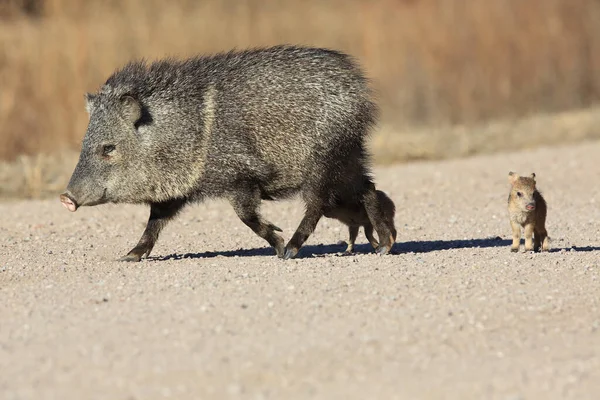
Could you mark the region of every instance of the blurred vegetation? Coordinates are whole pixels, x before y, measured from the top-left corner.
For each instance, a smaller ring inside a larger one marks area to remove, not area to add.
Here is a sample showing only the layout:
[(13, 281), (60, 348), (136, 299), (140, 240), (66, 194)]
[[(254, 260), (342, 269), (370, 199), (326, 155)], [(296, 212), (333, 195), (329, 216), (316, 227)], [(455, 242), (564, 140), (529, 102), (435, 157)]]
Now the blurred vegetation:
[[(21, 156), (77, 150), (87, 124), (83, 93), (97, 89), (114, 69), (133, 58), (143, 57), (152, 59), (169, 55), (183, 57), (195, 54), (281, 43), (294, 43), (338, 48), (355, 56), (373, 80), (383, 112), (379, 130), (385, 131), (385, 162), (410, 158), (400, 147), (396, 154), (390, 143), (404, 143), (399, 137), (413, 128), (438, 128), (450, 125), (478, 126), (491, 119), (510, 120), (539, 113), (549, 113), (591, 107), (600, 100), (600, 0), (317, 0), (293, 1), (278, 0), (0, 0), (0, 160), (15, 162)], [(429, 141), (437, 141), (435, 147), (443, 150), (443, 135), (421, 135), (419, 141), (423, 147)]]

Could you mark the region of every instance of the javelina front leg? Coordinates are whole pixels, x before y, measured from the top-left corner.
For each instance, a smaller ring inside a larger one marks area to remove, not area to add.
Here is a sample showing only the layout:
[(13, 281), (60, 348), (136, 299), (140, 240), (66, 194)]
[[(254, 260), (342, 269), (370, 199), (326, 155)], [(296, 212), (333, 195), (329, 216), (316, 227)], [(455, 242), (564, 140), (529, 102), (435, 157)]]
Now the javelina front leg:
[(358, 235), (359, 230), (359, 226), (350, 226), (348, 227), (349, 233), (349, 241), (347, 247), (345, 251), (347, 253), (353, 253), (353, 250), (356, 239)]
[(284, 251), (283, 259), (287, 259), (294, 258), (303, 244), (314, 231), (319, 221), (323, 214), (320, 208), (307, 206), (307, 210), (304, 217), (293, 236), (288, 243)]
[(389, 253), (391, 250), (394, 242), (394, 238), (392, 232), (384, 220), (384, 212), (376, 194), (375, 186), (372, 183), (368, 185), (367, 190), (363, 197), (364, 206), (370, 221), (379, 236), (379, 245), (376, 250), (377, 254), (383, 255)]
[(240, 192), (230, 199), (231, 204), (239, 218), (259, 236), (267, 241), (275, 250), (279, 258), (284, 256), (284, 241), (282, 237), (274, 232), (282, 230), (268, 221), (262, 218), (258, 210), (261, 202), (259, 191), (253, 191), (249, 190)]
[(526, 252), (531, 251), (533, 251), (533, 238), (534, 226), (532, 223), (525, 225), (524, 233), (525, 239), (525, 250)]
[(151, 206), (150, 216), (145, 230), (137, 245), (125, 256), (119, 259), (119, 261), (140, 261), (143, 256), (148, 257), (154, 246), (158, 238), (161, 231), (172, 218), (183, 208), (185, 201), (181, 200), (175, 200), (161, 203), (152, 203)]
[[(535, 236), (537, 240), (541, 243), (540, 251), (549, 251), (550, 245), (547, 231), (545, 227), (546, 217), (545, 212), (541, 213), (543, 214), (539, 214), (535, 226)], [(542, 210), (538, 211), (539, 212)]]
[(513, 221), (511, 221), (512, 235), (512, 240), (511, 251), (514, 252), (518, 252), (520, 247), (521, 231), (521, 226), (517, 223)]

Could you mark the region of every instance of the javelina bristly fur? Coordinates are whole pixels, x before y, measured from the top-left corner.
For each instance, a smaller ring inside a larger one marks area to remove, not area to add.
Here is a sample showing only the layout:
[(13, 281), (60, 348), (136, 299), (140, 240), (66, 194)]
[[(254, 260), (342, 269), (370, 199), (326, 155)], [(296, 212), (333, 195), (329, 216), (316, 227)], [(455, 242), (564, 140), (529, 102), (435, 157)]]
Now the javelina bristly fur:
[[(150, 205), (150, 219), (139, 242), (122, 260), (135, 261), (149, 255), (162, 229), (187, 203), (213, 197), (227, 198), (242, 221), (274, 248), (278, 256), (286, 259), (294, 257), (312, 232), (323, 215), (341, 203), (361, 205), (380, 238), (377, 253), (386, 254), (392, 247), (391, 229), (382, 218), (383, 212), (370, 176), (365, 141), (378, 113), (365, 76), (349, 56), (333, 50), (288, 46), (277, 46), (181, 60), (168, 59), (150, 63), (139, 61), (129, 63), (109, 77), (97, 93), (87, 95), (87, 107), (90, 117), (79, 160), (61, 201), (72, 212), (79, 207), (107, 203), (145, 203)], [(305, 215), (291, 239), (285, 246), (276, 226), (263, 218), (258, 210), (262, 199), (274, 200), (300, 194), (306, 206)]]
[(511, 190), (508, 197), (508, 207), (513, 239), (511, 249), (514, 252), (518, 252), (520, 247), (521, 231), (521, 227), (524, 227), (525, 245), (525, 251), (539, 250), (544, 251), (549, 251), (549, 242), (545, 224), (547, 212), (547, 204), (540, 192), (536, 189), (535, 172), (527, 177), (522, 177), (510, 171), (508, 179), (511, 186)]

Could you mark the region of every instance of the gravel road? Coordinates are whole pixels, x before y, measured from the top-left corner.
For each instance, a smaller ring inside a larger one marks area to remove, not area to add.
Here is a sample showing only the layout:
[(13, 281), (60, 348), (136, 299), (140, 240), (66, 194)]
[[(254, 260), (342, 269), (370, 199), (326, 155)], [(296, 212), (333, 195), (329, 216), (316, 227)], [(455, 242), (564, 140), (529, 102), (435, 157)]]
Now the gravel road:
[[(68, 213), (57, 199), (0, 203), (0, 399), (7, 399), (249, 399), (474, 399), (593, 399), (600, 394), (600, 141), (451, 161), (414, 163), (375, 169), (377, 185), (396, 202), (398, 238), (392, 255), (380, 257), (372, 254), (361, 231), (357, 255), (342, 256), (347, 229), (335, 220), (323, 219), (296, 260), (283, 261), (237, 219), (229, 204), (218, 200), (192, 206), (166, 228), (150, 259), (135, 264), (114, 262), (136, 243), (145, 225), (148, 210), (142, 206), (99, 206)], [(553, 252), (511, 254), (506, 204), (509, 171), (534, 173), (549, 206), (547, 226)], [(302, 207), (298, 200), (264, 204), (265, 217), (281, 227), (288, 240), (302, 217)]]

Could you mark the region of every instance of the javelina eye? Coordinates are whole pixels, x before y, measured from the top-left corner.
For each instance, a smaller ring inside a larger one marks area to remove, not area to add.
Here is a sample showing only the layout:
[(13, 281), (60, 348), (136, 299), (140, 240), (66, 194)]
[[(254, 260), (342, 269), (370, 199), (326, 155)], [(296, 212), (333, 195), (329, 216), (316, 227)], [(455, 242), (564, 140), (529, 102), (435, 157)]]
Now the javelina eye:
[(102, 150), (102, 155), (104, 156), (108, 156), (115, 150), (115, 146), (113, 145), (103, 145)]
[(521, 192), (517, 192), (517, 196), (520, 197), (522, 197), (522, 193)]

